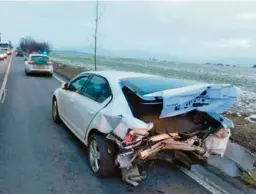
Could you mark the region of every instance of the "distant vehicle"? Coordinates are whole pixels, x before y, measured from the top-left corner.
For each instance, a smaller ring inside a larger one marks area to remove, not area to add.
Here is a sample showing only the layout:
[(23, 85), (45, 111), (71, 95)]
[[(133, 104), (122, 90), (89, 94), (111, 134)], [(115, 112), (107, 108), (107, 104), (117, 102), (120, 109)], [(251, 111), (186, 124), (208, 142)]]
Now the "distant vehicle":
[(10, 49), (10, 45), (9, 42), (0, 42), (0, 50), (8, 51)]
[(6, 60), (8, 56), (6, 52), (4, 53), (4, 57)]
[(23, 57), (24, 56), (22, 50), (17, 50), (16, 53), (17, 58), (18, 56)]
[[(4, 60), (6, 58), (5, 55), (5, 51), (1, 50), (0, 51), (0, 60)], [(7, 56), (7, 55), (6, 54), (6, 56)]]
[(52, 76), (53, 72), (53, 68), (52, 63), (49, 58), (48, 56), (39, 54), (30, 54), (28, 58), (29, 59), (25, 59), (25, 71), (26, 75), (33, 74), (31, 73), (42, 74), (47, 74), (51, 76)]
[(12, 55), (12, 51), (11, 50), (7, 50), (7, 55)]

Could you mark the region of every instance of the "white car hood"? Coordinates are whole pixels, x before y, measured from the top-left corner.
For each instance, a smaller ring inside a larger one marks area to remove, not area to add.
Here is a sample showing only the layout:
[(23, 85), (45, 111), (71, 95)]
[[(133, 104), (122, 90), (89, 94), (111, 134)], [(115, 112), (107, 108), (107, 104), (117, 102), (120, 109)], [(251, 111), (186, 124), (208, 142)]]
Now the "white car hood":
[(163, 99), (163, 108), (161, 113), (160, 118), (163, 118), (175, 116), (189, 112), (195, 110), (206, 112), (215, 112), (220, 114), (226, 112), (237, 100), (241, 96), (241, 91), (238, 87), (227, 84), (203, 84), (199, 85), (196, 85), (179, 88), (166, 90), (161, 92), (149, 94), (144, 97), (157, 96), (161, 95)]

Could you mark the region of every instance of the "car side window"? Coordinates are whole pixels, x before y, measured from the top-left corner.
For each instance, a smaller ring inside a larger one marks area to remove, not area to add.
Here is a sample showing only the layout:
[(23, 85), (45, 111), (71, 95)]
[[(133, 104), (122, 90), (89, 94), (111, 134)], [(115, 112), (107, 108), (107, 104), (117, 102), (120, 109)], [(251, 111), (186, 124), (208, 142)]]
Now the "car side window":
[(105, 101), (110, 95), (111, 97), (111, 91), (108, 83), (107, 80), (99, 76), (93, 76), (93, 77), (89, 82), (85, 88), (82, 92), (83, 95), (97, 102), (101, 103)]
[(68, 90), (75, 92), (80, 92), (83, 87), (87, 82), (90, 76), (88, 75), (89, 76), (84, 76), (80, 77), (77, 79), (71, 82), (68, 88)]

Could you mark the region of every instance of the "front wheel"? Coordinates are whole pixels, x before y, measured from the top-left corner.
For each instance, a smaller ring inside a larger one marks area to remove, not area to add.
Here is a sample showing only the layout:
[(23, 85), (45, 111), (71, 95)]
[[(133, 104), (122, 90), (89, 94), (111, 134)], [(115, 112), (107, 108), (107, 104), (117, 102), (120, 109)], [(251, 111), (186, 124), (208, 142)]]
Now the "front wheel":
[(89, 139), (88, 149), (89, 159), (91, 169), (97, 176), (102, 177), (106, 177), (110, 175), (114, 172), (115, 169), (113, 156), (111, 154), (109, 150), (111, 149), (108, 143), (108, 140), (104, 137), (106, 136), (96, 134), (92, 134)]

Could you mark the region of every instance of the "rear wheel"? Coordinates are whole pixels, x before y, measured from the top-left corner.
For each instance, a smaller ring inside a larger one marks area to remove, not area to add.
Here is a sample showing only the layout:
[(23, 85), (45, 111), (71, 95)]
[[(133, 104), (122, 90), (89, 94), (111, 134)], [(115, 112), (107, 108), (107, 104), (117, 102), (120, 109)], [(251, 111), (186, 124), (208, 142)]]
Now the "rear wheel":
[(58, 124), (61, 123), (61, 118), (60, 120), (59, 114), (57, 101), (54, 97), (52, 104), (52, 117), (54, 122)]
[(25, 73), (28, 77), (30, 75), (25, 68)]
[(97, 176), (102, 177), (106, 177), (110, 175), (114, 172), (115, 169), (113, 155), (112, 156), (109, 150), (111, 149), (109, 146), (108, 141), (103, 135), (93, 134), (92, 134), (89, 139), (88, 149), (89, 159), (91, 169)]

